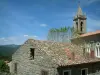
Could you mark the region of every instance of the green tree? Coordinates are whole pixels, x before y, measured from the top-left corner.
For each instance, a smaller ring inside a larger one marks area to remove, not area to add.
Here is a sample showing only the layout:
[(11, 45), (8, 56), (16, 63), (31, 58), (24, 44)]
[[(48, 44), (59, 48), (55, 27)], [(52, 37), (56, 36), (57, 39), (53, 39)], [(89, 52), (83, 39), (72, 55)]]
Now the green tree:
[(48, 40), (50, 40), (60, 42), (65, 42), (67, 38), (66, 36), (68, 31), (68, 27), (63, 27), (59, 28), (53, 28), (49, 30), (48, 35)]
[(67, 38), (68, 39), (67, 35), (68, 37), (68, 32), (69, 28), (68, 27), (64, 27), (60, 29), (61, 31), (61, 40), (62, 42), (66, 42)]
[(69, 27), (68, 25), (68, 27), (54, 28), (50, 29), (48, 33), (48, 40), (60, 42), (72, 42), (70, 40), (74, 38), (78, 38), (80, 36), (78, 31), (74, 30), (74, 28), (73, 27)]
[(0, 72), (9, 72), (9, 66), (3, 61), (5, 60), (0, 60)]

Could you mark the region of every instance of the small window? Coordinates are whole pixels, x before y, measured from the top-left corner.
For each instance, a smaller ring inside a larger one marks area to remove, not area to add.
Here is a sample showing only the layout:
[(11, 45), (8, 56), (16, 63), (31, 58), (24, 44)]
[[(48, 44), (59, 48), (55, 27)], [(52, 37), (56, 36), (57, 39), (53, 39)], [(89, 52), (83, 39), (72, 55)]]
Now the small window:
[(14, 63), (14, 70), (16, 74), (17, 72), (17, 63)]
[(30, 58), (33, 59), (34, 59), (34, 51), (35, 49), (34, 48), (30, 48)]
[(67, 70), (63, 72), (63, 75), (71, 75), (71, 70)]
[(48, 71), (42, 70), (41, 73), (41, 75), (48, 75)]
[(85, 68), (81, 70), (81, 75), (88, 75), (88, 70), (89, 69)]
[(97, 41), (96, 46), (100, 46), (100, 43), (98, 42)]

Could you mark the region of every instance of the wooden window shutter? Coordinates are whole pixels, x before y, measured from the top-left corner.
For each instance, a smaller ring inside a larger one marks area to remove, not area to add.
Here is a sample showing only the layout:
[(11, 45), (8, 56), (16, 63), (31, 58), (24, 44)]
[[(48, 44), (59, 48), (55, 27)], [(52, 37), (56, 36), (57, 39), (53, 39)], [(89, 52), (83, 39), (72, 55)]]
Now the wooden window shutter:
[(91, 58), (94, 58), (95, 56), (94, 50), (91, 50), (90, 55)]
[(72, 56), (71, 57), (73, 61), (75, 58), (75, 54), (76, 53), (72, 52)]

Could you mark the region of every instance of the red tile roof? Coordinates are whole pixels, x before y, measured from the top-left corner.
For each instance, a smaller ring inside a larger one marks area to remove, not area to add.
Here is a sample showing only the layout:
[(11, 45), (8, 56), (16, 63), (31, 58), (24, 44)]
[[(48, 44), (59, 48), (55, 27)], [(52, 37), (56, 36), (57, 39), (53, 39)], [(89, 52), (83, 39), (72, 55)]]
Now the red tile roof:
[(68, 64), (61, 64), (58, 66), (64, 66), (75, 65), (80, 64), (91, 63), (96, 62), (100, 62), (100, 59), (98, 58), (93, 58), (95, 59), (91, 58), (81, 58), (83, 57), (76, 59), (75, 57), (75, 60), (70, 60), (66, 63)]
[(93, 35), (100, 34), (100, 30), (93, 32), (89, 32), (81, 35), (80, 37), (84, 37)]
[[(67, 63), (66, 61), (65, 65), (64, 63), (60, 63), (59, 66), (63, 66), (74, 65), (87, 63), (100, 62), (100, 58), (94, 57), (80, 56), (82, 55), (75, 54), (74, 61), (73, 59), (69, 59)], [(72, 57), (71, 53), (72, 52), (67, 49), (66, 52), (67, 50), (67, 57)]]
[(72, 57), (71, 52), (67, 47), (65, 50), (67, 56), (70, 58)]

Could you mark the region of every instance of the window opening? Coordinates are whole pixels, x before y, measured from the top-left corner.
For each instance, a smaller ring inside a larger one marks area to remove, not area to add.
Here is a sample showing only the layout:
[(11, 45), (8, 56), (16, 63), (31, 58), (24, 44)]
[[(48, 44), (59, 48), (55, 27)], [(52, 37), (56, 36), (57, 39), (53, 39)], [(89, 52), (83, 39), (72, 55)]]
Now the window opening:
[(33, 59), (34, 59), (34, 53), (35, 49), (34, 48), (30, 48), (30, 58)]

